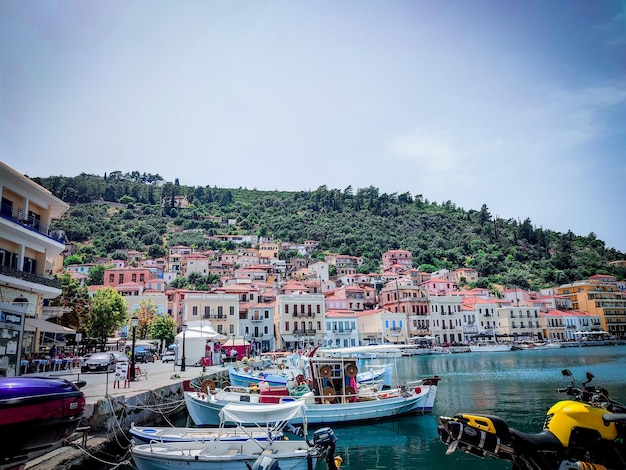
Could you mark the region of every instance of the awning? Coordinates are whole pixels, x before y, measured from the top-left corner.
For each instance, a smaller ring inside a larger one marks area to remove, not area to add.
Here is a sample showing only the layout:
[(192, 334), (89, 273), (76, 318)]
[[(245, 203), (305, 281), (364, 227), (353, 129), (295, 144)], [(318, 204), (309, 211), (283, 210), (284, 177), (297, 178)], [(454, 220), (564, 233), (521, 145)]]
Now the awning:
[(38, 330), (42, 332), (47, 332), (63, 334), (76, 334), (75, 330), (40, 319), (26, 317), (25, 322), (24, 329), (27, 331), (33, 331)]

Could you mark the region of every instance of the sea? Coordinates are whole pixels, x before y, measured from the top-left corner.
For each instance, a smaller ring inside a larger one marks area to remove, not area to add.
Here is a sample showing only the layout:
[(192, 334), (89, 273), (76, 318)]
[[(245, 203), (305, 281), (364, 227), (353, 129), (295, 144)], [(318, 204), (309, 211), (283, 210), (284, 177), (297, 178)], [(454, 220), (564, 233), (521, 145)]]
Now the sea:
[[(584, 380), (586, 372), (591, 372), (595, 377), (591, 383), (606, 387), (612, 399), (626, 403), (626, 345), (497, 352), (477, 352), (370, 359), (359, 362), (360, 366), (394, 363), (398, 382), (436, 374), (441, 377), (433, 413), (428, 415), (396, 418), (392, 420), (354, 425), (330, 425), (338, 439), (336, 453), (343, 458), (342, 470), (386, 469), (393, 470), (421, 470), (459, 468), (466, 470), (511, 469), (510, 463), (489, 459), (482, 459), (457, 452), (446, 456), (446, 446), (440, 442), (437, 434), (438, 418), (461, 412), (471, 412), (497, 415), (506, 421), (509, 426), (525, 432), (540, 432), (547, 409), (558, 400), (565, 399), (564, 394), (557, 393), (555, 389), (566, 387), (571, 379), (562, 375), (562, 369), (571, 369), (578, 385)], [(181, 416), (178, 425), (188, 425), (188, 416)], [(314, 470), (322, 470), (327, 467), (321, 461)], [(309, 428), (309, 435), (319, 427)]]

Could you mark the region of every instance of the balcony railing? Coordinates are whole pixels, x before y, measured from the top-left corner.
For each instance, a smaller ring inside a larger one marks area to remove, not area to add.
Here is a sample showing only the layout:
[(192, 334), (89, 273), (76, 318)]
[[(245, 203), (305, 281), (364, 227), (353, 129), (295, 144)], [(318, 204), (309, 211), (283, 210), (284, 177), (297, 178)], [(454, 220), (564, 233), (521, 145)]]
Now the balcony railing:
[(226, 319), (227, 317), (227, 315), (223, 314), (207, 314), (203, 315), (204, 320), (205, 319)]
[(33, 217), (29, 217), (23, 210), (14, 208), (7, 204), (1, 204), (0, 209), (0, 217), (14, 222), (33, 231), (40, 233), (58, 242), (63, 243), (65, 242), (65, 237), (62, 232), (50, 231), (49, 225), (42, 222), (38, 219)]
[(0, 266), (0, 274), (39, 284), (54, 288), (61, 289), (61, 280), (50, 277), (44, 276), (22, 271), (12, 268), (4, 266)]

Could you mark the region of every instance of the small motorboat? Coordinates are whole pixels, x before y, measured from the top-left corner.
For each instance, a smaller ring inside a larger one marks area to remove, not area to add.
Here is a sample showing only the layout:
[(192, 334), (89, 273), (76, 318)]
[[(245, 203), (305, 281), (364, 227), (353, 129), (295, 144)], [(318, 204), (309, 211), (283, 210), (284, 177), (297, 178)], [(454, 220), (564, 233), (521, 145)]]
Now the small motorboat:
[(29, 453), (50, 447), (73, 434), (79, 424), (85, 408), (85, 399), (77, 384), (61, 378), (49, 377), (8, 377), (0, 379), (0, 433), (3, 437), (0, 449), (0, 468), (11, 468), (12, 463), (27, 461)]
[(270, 430), (266, 430), (231, 428), (221, 430), (217, 428), (171, 427), (163, 426), (136, 426), (132, 423), (129, 432), (133, 440), (138, 444), (156, 442), (181, 442), (204, 441), (211, 441), (217, 439), (232, 441), (244, 441), (251, 438), (262, 441), (270, 439), (279, 441), (282, 437), (282, 432), (278, 432)]
[(329, 428), (315, 432), (313, 444), (307, 439), (306, 404), (300, 401), (266, 406), (260, 408), (245, 404), (231, 403), (220, 410), (220, 432), (228, 431), (224, 424), (234, 424), (244, 433), (243, 424), (253, 422), (261, 429), (270, 429), (280, 433), (292, 419), (299, 419), (303, 424), (299, 434), (302, 438), (283, 440), (259, 440), (252, 438), (242, 441), (223, 440), (219, 437), (210, 441), (170, 442), (169, 443), (154, 441), (148, 444), (134, 444), (131, 449), (132, 458), (138, 470), (169, 470), (173, 468), (181, 468), (203, 470), (211, 469), (228, 470), (240, 470), (250, 466), (262, 456), (271, 457), (282, 470), (306, 470), (315, 467), (316, 461), (321, 458), (332, 459), (335, 448), (334, 432)]

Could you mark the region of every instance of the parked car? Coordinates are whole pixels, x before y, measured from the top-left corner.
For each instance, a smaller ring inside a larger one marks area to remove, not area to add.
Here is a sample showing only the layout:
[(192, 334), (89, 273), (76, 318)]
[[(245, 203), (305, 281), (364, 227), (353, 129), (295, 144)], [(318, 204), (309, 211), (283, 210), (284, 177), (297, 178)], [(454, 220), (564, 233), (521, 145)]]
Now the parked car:
[(128, 357), (125, 353), (118, 351), (112, 351), (113, 356), (114, 355), (117, 362), (129, 362), (129, 358)]
[(176, 361), (175, 360), (176, 355), (174, 351), (166, 351), (162, 356), (161, 360), (162, 360), (163, 363), (172, 362)]
[(135, 362), (137, 363), (141, 363), (154, 362), (154, 356), (152, 352), (150, 351), (136, 351), (135, 354)]
[(86, 358), (81, 367), (81, 372), (93, 372), (102, 371), (111, 372), (115, 371), (116, 363), (118, 362), (114, 354), (110, 352), (100, 352), (91, 354)]

